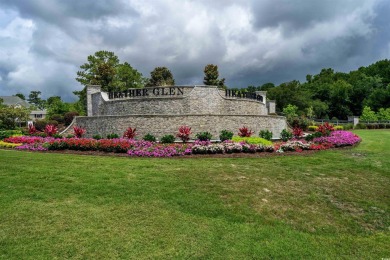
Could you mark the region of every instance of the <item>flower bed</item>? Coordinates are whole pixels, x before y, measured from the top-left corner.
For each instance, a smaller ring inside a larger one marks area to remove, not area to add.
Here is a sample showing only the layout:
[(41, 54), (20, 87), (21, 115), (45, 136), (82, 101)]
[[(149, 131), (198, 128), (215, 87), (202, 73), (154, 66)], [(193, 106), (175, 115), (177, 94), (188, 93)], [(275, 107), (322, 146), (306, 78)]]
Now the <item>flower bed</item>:
[(89, 151), (96, 151), (114, 153), (124, 153), (130, 156), (143, 157), (167, 157), (188, 155), (195, 154), (219, 154), (276, 152), (280, 153), (289, 152), (301, 152), (305, 150), (325, 150), (334, 147), (350, 146), (360, 142), (362, 140), (353, 133), (345, 131), (332, 131), (329, 136), (325, 136), (316, 138), (312, 141), (306, 141), (302, 139), (295, 139), (283, 142), (272, 143), (263, 139), (260, 143), (252, 143), (253, 140), (240, 140), (240, 142), (236, 142), (228, 140), (220, 143), (212, 143), (209, 141), (195, 141), (193, 144), (189, 143), (164, 144), (160, 143), (126, 138), (102, 139), (98, 140), (90, 138), (60, 138), (29, 136), (17, 136), (4, 139), (3, 147), (14, 147), (19, 150), (43, 151), (62, 150)]

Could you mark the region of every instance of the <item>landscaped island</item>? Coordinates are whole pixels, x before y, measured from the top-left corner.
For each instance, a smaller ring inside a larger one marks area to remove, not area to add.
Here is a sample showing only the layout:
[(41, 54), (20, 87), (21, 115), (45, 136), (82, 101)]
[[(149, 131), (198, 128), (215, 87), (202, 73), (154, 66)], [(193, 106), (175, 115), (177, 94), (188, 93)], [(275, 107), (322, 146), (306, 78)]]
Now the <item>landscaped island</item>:
[[(314, 133), (307, 135), (304, 139), (302, 129), (296, 128), (291, 132), (284, 130), (281, 132), (282, 141), (273, 142), (260, 137), (252, 137), (253, 132), (249, 129), (245, 127), (240, 128), (237, 136), (233, 136), (233, 132), (222, 131), (218, 142), (211, 142), (211, 133), (205, 132), (196, 134), (197, 138), (194, 142), (189, 142), (191, 133), (191, 128), (187, 126), (181, 126), (176, 136), (182, 140), (182, 143), (174, 143), (175, 137), (171, 135), (164, 136), (159, 143), (151, 134), (146, 135), (143, 140), (136, 140), (136, 129), (128, 128), (120, 139), (118, 136), (109, 136), (103, 140), (99, 135), (94, 138), (83, 138), (82, 135), (86, 132), (82, 128), (74, 127), (74, 134), (64, 138), (56, 134), (56, 130), (54, 126), (47, 126), (45, 133), (45, 137), (37, 135), (32, 125), (30, 128), (31, 136), (12, 136), (4, 139), (0, 146), (7, 147), (13, 147), (19, 150), (46, 151), (61, 150), (92, 151), (122, 153), (126, 153), (130, 156), (145, 157), (165, 157), (180, 156), (196, 154), (221, 154), (244, 153), (254, 153), (269, 152), (267, 153), (301, 152), (305, 150), (324, 150), (335, 147), (352, 146), (362, 141), (358, 136), (348, 131), (335, 131), (332, 125), (327, 124), (319, 126)], [(271, 139), (272, 134), (267, 131), (262, 131), (259, 135)]]

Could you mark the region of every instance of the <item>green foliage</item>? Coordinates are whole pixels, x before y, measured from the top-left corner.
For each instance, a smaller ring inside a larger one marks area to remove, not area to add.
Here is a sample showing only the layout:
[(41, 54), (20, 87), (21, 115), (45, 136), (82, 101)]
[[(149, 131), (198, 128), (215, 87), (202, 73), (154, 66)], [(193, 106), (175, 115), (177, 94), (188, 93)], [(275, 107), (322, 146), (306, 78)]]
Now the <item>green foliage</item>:
[(222, 130), (220, 133), (219, 137), (221, 142), (228, 140), (231, 140), (234, 134), (233, 133), (233, 132), (226, 130)]
[(295, 117), (288, 120), (288, 123), (294, 128), (300, 128), (305, 131), (306, 131), (309, 124), (310, 124), (310, 120), (303, 116), (299, 116), (301, 117)]
[(219, 77), (218, 66), (213, 64), (209, 64), (205, 66), (204, 71), (205, 76), (204, 77), (203, 83), (206, 85), (219, 86), (217, 87), (225, 88), (225, 78), (219, 79)]
[(285, 142), (291, 139), (292, 139), (293, 135), (293, 133), (285, 129), (284, 128), (280, 134), (280, 136), (281, 140)]
[(157, 67), (150, 73), (151, 75), (151, 79), (150, 77), (148, 84), (147, 82), (147, 86), (171, 86), (175, 85), (175, 81), (171, 72), (168, 68), (164, 67)]
[(72, 92), (79, 97), (76, 107), (82, 108), (83, 112), (86, 113), (86, 85), (100, 85), (103, 91), (109, 92), (116, 91), (123, 91), (129, 88), (140, 88), (144, 86), (146, 79), (136, 69), (132, 68), (130, 64), (126, 62), (121, 64), (118, 57), (113, 52), (105, 51), (99, 51), (92, 55), (87, 56), (87, 62), (80, 66), (81, 70), (77, 72), (76, 80), (84, 86), (84, 90)]
[(22, 131), (18, 130), (6, 130), (4, 131), (0, 131), (0, 140), (2, 140), (9, 137), (13, 136), (22, 135)]
[(74, 111), (70, 111), (72, 112), (68, 112), (64, 114), (64, 121), (65, 125), (68, 125), (66, 126), (70, 125), (73, 120), (75, 116), (79, 116), (79, 113)]
[(390, 120), (390, 108), (384, 109), (385, 108), (380, 108), (377, 114), (378, 119), (381, 120)]
[(172, 135), (165, 135), (161, 138), (160, 142), (165, 144), (170, 143), (174, 143), (175, 141), (175, 137)]
[(196, 135), (196, 139), (200, 140), (201, 141), (208, 141), (212, 139), (212, 134), (208, 132), (200, 132), (202, 133), (197, 133)]
[(235, 142), (245, 142), (249, 144), (259, 144), (268, 145), (272, 145), (272, 142), (263, 138), (257, 137), (247, 137), (233, 136), (232, 141)]
[(22, 99), (22, 100), (26, 100), (26, 99), (25, 95), (21, 93), (18, 93), (14, 95), (16, 96)]
[(147, 134), (143, 137), (143, 140), (152, 142), (156, 142), (156, 137), (153, 135), (149, 133)]
[(305, 138), (306, 141), (311, 141), (315, 138), (321, 137), (324, 135), (320, 132), (316, 132), (312, 134), (308, 134)]
[(267, 130), (261, 130), (259, 133), (259, 135), (260, 137), (265, 139), (267, 140), (271, 140), (273, 135), (271, 131)]
[(354, 129), (367, 129), (367, 125), (363, 123), (357, 123), (359, 124), (355, 125)]
[(344, 130), (344, 127), (342, 125), (338, 125), (333, 127), (335, 131), (342, 130)]
[(314, 126), (310, 125), (312, 126), (308, 126), (308, 130), (311, 131), (316, 131), (318, 128), (318, 126)]
[(95, 136), (94, 134), (92, 138), (98, 140), (102, 139), (101, 135), (97, 134)]
[(283, 114), (286, 116), (287, 120), (290, 120), (298, 116), (298, 107), (294, 105), (288, 104), (287, 106), (283, 108)]
[(3, 105), (4, 106), (0, 106), (0, 130), (11, 130), (26, 123), (29, 119), (30, 110), (26, 108), (22, 107), (7, 106)]
[(352, 123), (349, 123), (344, 125), (343, 124), (344, 130), (350, 130), (354, 128), (354, 125)]
[(366, 106), (363, 109), (362, 114), (359, 119), (363, 121), (377, 121), (378, 119), (378, 118), (374, 111), (372, 111), (370, 107)]
[(42, 110), (43, 109), (46, 107), (46, 101), (41, 99), (40, 97), (41, 93), (40, 91), (31, 91), (27, 100), (29, 103)]
[(119, 138), (119, 135), (115, 133), (112, 133), (107, 135), (107, 139), (112, 139)]

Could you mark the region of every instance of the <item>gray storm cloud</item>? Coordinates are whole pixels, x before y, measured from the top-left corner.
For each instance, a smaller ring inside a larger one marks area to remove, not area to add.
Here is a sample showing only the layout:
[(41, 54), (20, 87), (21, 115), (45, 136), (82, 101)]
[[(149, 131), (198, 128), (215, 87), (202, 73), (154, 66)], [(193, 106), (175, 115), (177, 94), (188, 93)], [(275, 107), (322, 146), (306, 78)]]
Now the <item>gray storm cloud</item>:
[(152, 3), (140, 0), (122, 1), (87, 1), (2, 0), (0, 6), (0, 95), (10, 95), (21, 92), (27, 95), (31, 90), (40, 90), (45, 98), (58, 94), (68, 101), (76, 99), (72, 91), (82, 89), (81, 85), (74, 79), (79, 66), (86, 61), (87, 56), (99, 50), (113, 50), (122, 62), (127, 61), (146, 76), (157, 66), (166, 66), (170, 68), (178, 84), (201, 84), (205, 64), (212, 63), (219, 65), (221, 76), (226, 78), (227, 85), (233, 87), (245, 87), (249, 85), (260, 85), (267, 82), (279, 83), (295, 79), (304, 80), (306, 74), (318, 73), (322, 67), (331, 67), (343, 71), (353, 70), (381, 59), (389, 58), (390, 52), (389, 23), (390, 2), (386, 0), (353, 0), (335, 1), (304, 0), (290, 1), (285, 0), (241, 1), (189, 1), (159, 0)]

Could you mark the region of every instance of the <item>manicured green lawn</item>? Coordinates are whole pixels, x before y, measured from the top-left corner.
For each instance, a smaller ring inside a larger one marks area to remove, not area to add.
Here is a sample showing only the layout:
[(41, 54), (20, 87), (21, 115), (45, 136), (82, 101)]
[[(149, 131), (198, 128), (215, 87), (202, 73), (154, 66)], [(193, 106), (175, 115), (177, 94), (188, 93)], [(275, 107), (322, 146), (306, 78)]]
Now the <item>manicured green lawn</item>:
[(389, 216), (390, 198), (390, 130), (362, 130), (355, 132), (363, 138), (363, 142), (356, 148), (325, 151), (305, 156), (277, 156), (260, 158), (158, 159), (144, 159), (121, 157), (101, 157), (0, 150), (0, 259), (21, 259), (86, 258), (91, 259), (112, 258), (202, 258), (235, 259), (253, 258), (270, 259), (294, 258), (323, 259), (345, 258), (356, 259), (369, 258), (378, 259), (390, 257), (390, 220)]

